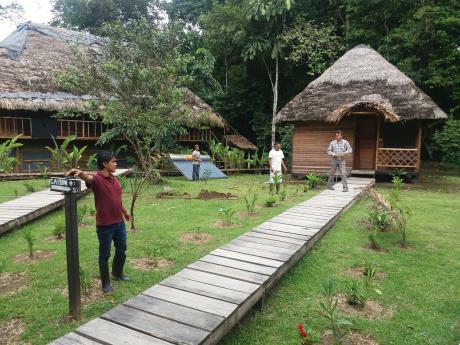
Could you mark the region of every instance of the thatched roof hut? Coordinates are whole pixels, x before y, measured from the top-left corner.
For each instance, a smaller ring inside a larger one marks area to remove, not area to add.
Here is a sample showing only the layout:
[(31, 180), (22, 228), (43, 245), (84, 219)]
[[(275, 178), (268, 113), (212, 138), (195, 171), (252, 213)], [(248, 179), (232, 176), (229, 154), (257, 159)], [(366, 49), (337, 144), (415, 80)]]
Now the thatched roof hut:
[[(76, 95), (65, 92), (58, 87), (53, 80), (56, 73), (64, 71), (75, 62), (75, 45), (97, 49), (105, 44), (101, 38), (84, 32), (80, 32), (28, 22), (19, 26), (13, 33), (0, 43), (0, 109), (16, 110), (16, 109), (36, 111), (40, 110), (53, 112), (66, 109), (71, 110), (84, 111), (84, 102), (90, 98), (84, 95)], [(191, 117), (197, 120), (197, 124), (223, 128), (227, 125), (225, 120), (218, 114), (213, 111), (211, 107), (190, 91), (186, 89), (185, 94), (186, 103), (191, 109)]]
[(292, 161), (294, 174), (301, 175), (311, 171), (328, 172), (330, 164), (326, 151), (328, 144), (334, 139), (336, 129), (340, 128), (355, 151), (346, 158), (348, 169), (357, 174), (372, 174), (403, 169), (408, 172), (417, 174), (420, 167), (420, 156), (423, 125), (422, 120), (444, 119), (448, 116), (434, 103), (432, 99), (419, 89), (414, 82), (374, 50), (365, 45), (359, 45), (342, 56), (318, 78), (312, 82), (308, 86), (281, 109), (277, 115), (276, 123), (289, 122), (294, 123)]
[(227, 145), (231, 145), (243, 150), (257, 150), (257, 147), (253, 144), (246, 138), (245, 137), (238, 134), (230, 134), (228, 135), (224, 135), (223, 138), (225, 142)]
[(359, 45), (346, 53), (340, 58), (319, 77), (308, 85), (305, 89), (282, 108), (277, 115), (276, 122), (289, 122), (313, 120), (336, 122), (358, 108), (374, 109), (383, 115), (387, 121), (394, 122), (401, 120), (426, 119), (442, 119), (448, 117), (442, 110), (403, 73), (374, 50), (366, 45)]

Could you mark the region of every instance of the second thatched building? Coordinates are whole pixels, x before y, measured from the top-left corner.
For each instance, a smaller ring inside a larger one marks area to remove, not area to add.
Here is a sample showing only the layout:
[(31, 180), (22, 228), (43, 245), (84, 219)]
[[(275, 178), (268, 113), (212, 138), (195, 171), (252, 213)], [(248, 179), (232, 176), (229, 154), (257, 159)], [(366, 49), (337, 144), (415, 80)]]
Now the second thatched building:
[(276, 118), (277, 123), (288, 122), (294, 124), (292, 148), (292, 174), (301, 175), (310, 172), (328, 173), (330, 165), (326, 152), (329, 142), (334, 139), (335, 129), (341, 129), (353, 148), (353, 155), (347, 157), (347, 167), (353, 173), (370, 175), (404, 170), (409, 174), (415, 175), (419, 173), (423, 122), (447, 118), (446, 114), (434, 103), (432, 99), (419, 89), (414, 82), (374, 50), (365, 45), (359, 45), (342, 56), (318, 78), (312, 82), (299, 94), (281, 109)]

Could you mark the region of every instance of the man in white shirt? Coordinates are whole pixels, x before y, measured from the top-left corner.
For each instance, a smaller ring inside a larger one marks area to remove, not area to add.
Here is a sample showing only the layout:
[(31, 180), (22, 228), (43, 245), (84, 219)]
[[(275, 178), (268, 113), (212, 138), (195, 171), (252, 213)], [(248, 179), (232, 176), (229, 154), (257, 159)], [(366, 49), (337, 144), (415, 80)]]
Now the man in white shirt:
[(286, 173), (287, 169), (284, 162), (284, 154), (280, 147), (281, 147), (279, 143), (275, 143), (274, 147), (269, 153), (270, 178), (269, 180), (270, 184), (270, 192), (273, 193), (273, 184), (276, 188), (276, 193), (279, 193), (280, 184), (282, 183), (282, 167)]
[(336, 132), (336, 140), (331, 141), (327, 150), (327, 154), (331, 157), (331, 169), (329, 175), (327, 186), (327, 189), (334, 190), (332, 186), (333, 184), (334, 176), (337, 169), (340, 169), (343, 187), (343, 192), (348, 192), (348, 188), (347, 184), (345, 159), (346, 155), (352, 153), (352, 149), (348, 141), (342, 138), (342, 131), (338, 130)]
[(200, 170), (200, 163), (202, 162), (201, 155), (199, 148), (199, 145), (195, 145), (194, 147), (194, 151), (192, 153), (192, 158), (193, 164), (192, 162), (193, 167), (192, 176), (192, 180), (197, 181), (199, 180)]

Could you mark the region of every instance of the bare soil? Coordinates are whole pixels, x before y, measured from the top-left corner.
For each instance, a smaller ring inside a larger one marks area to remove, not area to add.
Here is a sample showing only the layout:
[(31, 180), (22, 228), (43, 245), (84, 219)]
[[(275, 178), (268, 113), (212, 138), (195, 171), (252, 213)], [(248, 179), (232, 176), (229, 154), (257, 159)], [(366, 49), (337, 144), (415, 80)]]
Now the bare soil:
[(173, 191), (163, 191), (156, 194), (156, 198), (164, 199), (179, 198), (189, 199), (191, 198), (190, 194), (186, 192), (182, 193)]
[(65, 240), (65, 236), (61, 236), (63, 237), (59, 239), (55, 236), (48, 236), (50, 237), (46, 237), (44, 240), (47, 242), (53, 243), (60, 242)]
[(15, 293), (24, 287), (27, 283), (27, 277), (25, 272), (13, 273), (5, 272), (0, 275), (0, 296), (3, 296)]
[[(356, 267), (354, 268), (347, 268), (344, 272), (349, 275), (350, 275), (355, 278), (360, 278), (365, 277), (364, 270), (364, 268), (362, 267)], [(382, 279), (386, 277), (386, 273), (384, 272), (379, 271), (375, 274), (374, 278), (377, 279)]]
[(173, 262), (170, 260), (164, 258), (160, 258), (156, 260), (156, 262), (148, 258), (131, 258), (129, 261), (130, 266), (138, 270), (142, 271), (159, 270), (168, 268), (172, 266)]
[(202, 189), (198, 195), (197, 198), (198, 199), (208, 200), (213, 199), (238, 199), (238, 197), (229, 193), (225, 193), (217, 192), (212, 190), (210, 191), (203, 189)]
[(368, 299), (363, 307), (361, 308), (356, 307), (349, 304), (345, 295), (340, 294), (337, 296), (338, 304), (338, 309), (344, 313), (347, 314), (360, 317), (365, 319), (372, 320), (387, 319), (391, 318), (393, 314), (393, 310), (382, 307), (378, 302)]
[(12, 258), (14, 262), (19, 263), (34, 263), (38, 262), (43, 261), (52, 257), (57, 252), (55, 251), (44, 251), (38, 250), (33, 252), (33, 257), (31, 258), (28, 253), (24, 253), (18, 254), (16, 255)]
[(202, 232), (196, 232), (194, 233), (188, 233), (184, 234), (180, 237), (180, 241), (184, 243), (203, 244), (209, 242), (213, 237), (211, 234)]
[(215, 222), (212, 225), (215, 227), (230, 229), (235, 227), (236, 225), (235, 221), (229, 224), (226, 222), (222, 220), (220, 220)]
[(20, 338), (21, 334), (25, 331), (26, 327), (24, 322), (19, 318), (14, 318), (7, 320), (0, 324), (0, 344), (5, 345), (9, 345), (28, 344), (21, 341), (20, 342)]
[[(354, 345), (378, 345), (378, 344), (373, 338), (366, 334), (354, 332), (349, 332), (344, 338), (344, 339), (347, 344)], [(322, 335), (322, 339), (319, 345), (335, 345), (334, 337), (330, 334)]]
[[(87, 305), (96, 300), (103, 298), (108, 295), (103, 293), (100, 280), (96, 278), (92, 278), (91, 280), (92, 284), (91, 288), (90, 288), (85, 294), (83, 290), (81, 290), (81, 301), (83, 305)], [(68, 287), (61, 289), (62, 294), (64, 295), (67, 300), (68, 298)]]

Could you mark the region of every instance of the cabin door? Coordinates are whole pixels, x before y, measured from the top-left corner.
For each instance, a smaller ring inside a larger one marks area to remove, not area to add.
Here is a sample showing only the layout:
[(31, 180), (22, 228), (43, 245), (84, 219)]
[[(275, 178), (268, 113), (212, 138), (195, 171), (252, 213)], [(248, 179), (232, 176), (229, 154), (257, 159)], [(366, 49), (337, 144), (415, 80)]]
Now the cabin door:
[(377, 130), (378, 120), (376, 116), (364, 118), (359, 118), (356, 120), (355, 141), (353, 170), (375, 170), (376, 156), (376, 150)]

